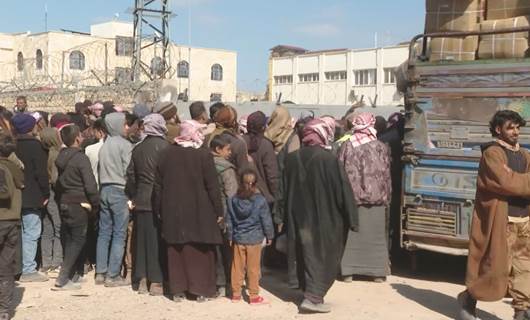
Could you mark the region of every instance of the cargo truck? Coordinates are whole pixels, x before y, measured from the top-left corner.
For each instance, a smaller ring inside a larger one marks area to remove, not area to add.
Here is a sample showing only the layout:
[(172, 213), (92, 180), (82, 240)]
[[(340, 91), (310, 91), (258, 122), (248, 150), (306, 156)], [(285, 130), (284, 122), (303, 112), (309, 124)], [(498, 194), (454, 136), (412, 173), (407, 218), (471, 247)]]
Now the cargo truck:
[[(401, 247), (411, 251), (424, 250), (454, 255), (467, 255), (470, 228), (476, 188), (477, 171), (481, 154), (480, 145), (493, 140), (487, 124), (496, 110), (509, 109), (519, 112), (525, 119), (530, 120), (530, 58), (463, 61), (445, 61), (429, 62), (428, 44), (431, 39), (525, 32), (529, 33), (528, 27), (483, 32), (455, 32), (424, 34), (414, 37), (410, 44), (410, 55), (407, 68), (405, 86), (405, 133), (403, 143), (403, 171), (400, 222), (400, 239)], [(520, 144), (526, 148), (530, 148), (530, 127), (523, 127), (520, 133)]]

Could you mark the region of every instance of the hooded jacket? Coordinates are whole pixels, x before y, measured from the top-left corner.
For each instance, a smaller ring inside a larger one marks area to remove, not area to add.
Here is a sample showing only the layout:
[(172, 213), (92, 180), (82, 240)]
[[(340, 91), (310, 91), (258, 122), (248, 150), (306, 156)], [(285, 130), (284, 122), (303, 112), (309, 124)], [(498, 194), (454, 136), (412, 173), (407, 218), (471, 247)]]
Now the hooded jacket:
[(126, 181), (126, 172), (131, 158), (132, 144), (122, 136), (125, 123), (125, 115), (122, 113), (110, 113), (105, 118), (105, 124), (108, 132), (108, 136), (100, 150), (99, 155), (99, 181), (100, 185), (110, 184), (125, 187)]
[(219, 156), (214, 156), (214, 161), (218, 175), (219, 182), (221, 189), (221, 195), (225, 214), (226, 212), (226, 201), (231, 197), (235, 196), (238, 188), (238, 184), (236, 170), (235, 166), (230, 162)]
[(89, 203), (96, 212), (99, 205), (99, 194), (95, 178), (88, 158), (80, 148), (63, 148), (60, 152), (55, 163), (58, 169), (58, 178), (56, 188), (58, 195), (59, 203), (70, 204)]
[(261, 243), (265, 238), (272, 240), (274, 235), (273, 224), (267, 201), (264, 196), (257, 194), (248, 199), (242, 199), (236, 196), (229, 199), (227, 203), (228, 207), (227, 222), (227, 236), (229, 241), (233, 241), (238, 244), (249, 245), (253, 245)]
[(49, 181), (52, 186), (56, 183), (58, 176), (58, 172), (55, 163), (61, 148), (61, 143), (59, 139), (58, 133), (56, 129), (47, 127), (43, 129), (40, 133), (41, 142), (43, 146), (48, 152), (48, 161), (47, 165)]

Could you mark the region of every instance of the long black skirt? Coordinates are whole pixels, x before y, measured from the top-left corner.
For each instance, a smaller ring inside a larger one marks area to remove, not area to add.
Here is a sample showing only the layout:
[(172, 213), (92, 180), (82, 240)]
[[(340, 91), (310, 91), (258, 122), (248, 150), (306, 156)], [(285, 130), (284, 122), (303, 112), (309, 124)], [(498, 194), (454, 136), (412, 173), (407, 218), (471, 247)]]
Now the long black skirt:
[(359, 275), (377, 277), (386, 277), (389, 273), (389, 264), (387, 224), (387, 207), (383, 206), (379, 206), (369, 207), (359, 206), (358, 210), (359, 214), (359, 232), (349, 231), (348, 237), (341, 264), (341, 272), (342, 276), (346, 276)]
[(135, 212), (134, 221), (132, 242), (133, 248), (133, 271), (134, 279), (138, 281), (145, 277), (149, 283), (163, 283), (162, 261), (160, 251), (160, 237), (155, 215), (150, 212)]

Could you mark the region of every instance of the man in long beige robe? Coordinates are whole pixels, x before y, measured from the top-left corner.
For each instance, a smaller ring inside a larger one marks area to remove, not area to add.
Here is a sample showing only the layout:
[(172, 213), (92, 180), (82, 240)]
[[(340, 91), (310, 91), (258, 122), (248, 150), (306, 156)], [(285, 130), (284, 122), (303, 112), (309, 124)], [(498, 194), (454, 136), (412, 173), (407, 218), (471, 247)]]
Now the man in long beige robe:
[(513, 306), (515, 311), (514, 320), (530, 320), (530, 238), (529, 208), (530, 200), (530, 153), (520, 148), (518, 143), (519, 129), (525, 122), (517, 112), (504, 110), (496, 113), (490, 123), (490, 130), (496, 140), (483, 146), (483, 151), (478, 173), (477, 190), (470, 237), (466, 281), (467, 290), (459, 294), (458, 299), (460, 306), (459, 319), (466, 320), (476, 319), (475, 310), (477, 301), (494, 301), (502, 299), (508, 291), (513, 300)]

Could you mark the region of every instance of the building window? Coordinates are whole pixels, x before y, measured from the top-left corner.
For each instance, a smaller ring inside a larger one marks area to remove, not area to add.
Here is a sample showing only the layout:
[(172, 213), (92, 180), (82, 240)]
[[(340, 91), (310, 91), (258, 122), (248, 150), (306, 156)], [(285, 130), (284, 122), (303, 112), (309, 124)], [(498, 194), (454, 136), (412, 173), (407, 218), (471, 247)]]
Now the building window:
[(214, 64), (211, 68), (211, 80), (220, 81), (224, 80), (223, 79), (223, 69), (221, 65), (219, 64)]
[(39, 48), (36, 52), (36, 69), (38, 70), (42, 70), (43, 68), (43, 55), (41, 50)]
[(164, 63), (161, 57), (154, 57), (151, 61), (150, 70), (151, 68), (151, 74), (154, 75), (162, 76), (164, 73)]
[(210, 102), (218, 102), (222, 101), (222, 94), (220, 93), (211, 93), (210, 98)]
[(396, 82), (395, 73), (394, 68), (384, 68), (384, 83), (387, 84), (395, 84)]
[(189, 63), (186, 61), (182, 61), (178, 63), (177, 68), (177, 77), (182, 78), (188, 78), (189, 76)]
[(24, 58), (22, 52), (18, 52), (17, 57), (17, 70), (19, 71), (23, 71), (24, 69)]
[(131, 68), (117, 67), (115, 69), (115, 80), (117, 84), (121, 84), (129, 82), (133, 80), (132, 74), (133, 76), (132, 70)]
[(123, 37), (117, 36), (115, 42), (115, 47), (116, 55), (119, 56), (132, 56), (134, 45), (134, 39), (131, 37)]
[(85, 58), (84, 54), (80, 51), (76, 50), (76, 51), (71, 52), (69, 58), (69, 68), (72, 70), (84, 70), (85, 68)]
[(355, 84), (355, 85), (359, 86), (368, 85), (375, 85), (377, 82), (377, 74), (376, 69), (366, 69), (362, 70), (354, 70)]
[(305, 74), (299, 74), (299, 82), (318, 82), (319, 80), (319, 73), (309, 73)]
[(338, 80), (345, 80), (347, 77), (347, 72), (345, 71), (334, 71), (332, 72), (325, 72), (326, 81), (327, 80), (331, 80), (329, 81)]
[(291, 75), (283, 75), (279, 76), (274, 76), (275, 85), (276, 84), (292, 84), (293, 80), (293, 76)]

